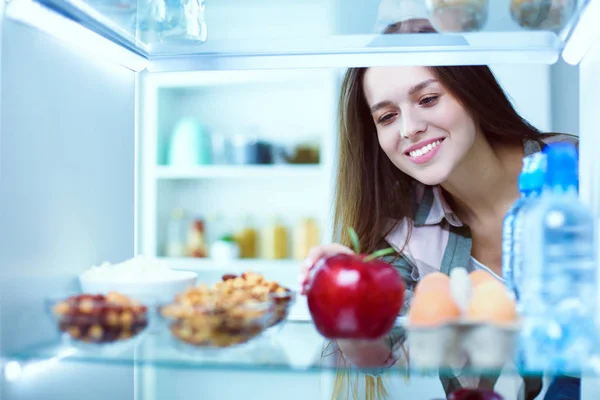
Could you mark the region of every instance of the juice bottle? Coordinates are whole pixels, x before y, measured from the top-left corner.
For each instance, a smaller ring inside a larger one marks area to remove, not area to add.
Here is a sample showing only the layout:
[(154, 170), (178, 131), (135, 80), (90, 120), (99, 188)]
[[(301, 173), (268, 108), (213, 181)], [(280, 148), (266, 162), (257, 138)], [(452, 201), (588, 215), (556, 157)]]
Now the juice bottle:
[(302, 260), (306, 258), (310, 249), (320, 243), (320, 233), (318, 224), (316, 220), (312, 218), (305, 218), (296, 226), (294, 236), (293, 255), (294, 259)]
[(267, 259), (283, 259), (288, 258), (288, 234), (287, 229), (278, 219), (274, 219), (264, 230), (263, 237), (263, 256)]

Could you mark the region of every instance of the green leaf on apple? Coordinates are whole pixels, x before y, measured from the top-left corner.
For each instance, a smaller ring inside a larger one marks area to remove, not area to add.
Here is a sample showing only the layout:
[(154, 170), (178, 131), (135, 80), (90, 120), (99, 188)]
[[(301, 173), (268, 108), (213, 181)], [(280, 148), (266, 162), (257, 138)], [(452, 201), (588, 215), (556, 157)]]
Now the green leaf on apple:
[[(380, 249), (374, 252), (368, 256), (364, 258), (365, 262), (391, 254), (396, 253), (395, 249), (391, 248)], [(360, 254), (360, 242), (357, 234), (355, 230), (351, 227), (349, 227), (348, 230), (353, 249), (356, 254)]]
[(360, 242), (357, 234), (355, 230), (351, 227), (349, 227), (348, 230), (353, 249), (358, 255), (360, 252)]
[(391, 248), (387, 248), (375, 251), (364, 259), (365, 262), (391, 254), (395, 253), (396, 251), (395, 249), (390, 247)]

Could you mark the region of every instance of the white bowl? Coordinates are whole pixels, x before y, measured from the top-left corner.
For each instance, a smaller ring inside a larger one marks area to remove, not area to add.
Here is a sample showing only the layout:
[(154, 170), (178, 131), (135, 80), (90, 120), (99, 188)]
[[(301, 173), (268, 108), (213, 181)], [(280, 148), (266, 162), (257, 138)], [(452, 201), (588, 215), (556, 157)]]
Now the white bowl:
[(167, 273), (153, 274), (125, 275), (120, 277), (113, 275), (97, 275), (84, 273), (78, 277), (82, 293), (99, 294), (106, 294), (112, 291), (118, 292), (127, 296), (143, 301), (167, 302), (173, 300), (177, 294), (195, 285), (197, 280), (197, 273), (190, 271), (183, 271), (171, 270)]

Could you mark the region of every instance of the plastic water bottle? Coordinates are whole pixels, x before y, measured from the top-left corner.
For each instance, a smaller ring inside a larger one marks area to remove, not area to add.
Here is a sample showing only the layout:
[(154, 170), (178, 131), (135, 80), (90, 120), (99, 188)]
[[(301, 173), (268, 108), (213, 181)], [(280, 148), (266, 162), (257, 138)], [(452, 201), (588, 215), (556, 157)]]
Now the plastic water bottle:
[(546, 146), (547, 168), (543, 193), (533, 206), (527, 208), (523, 215), (523, 258), (524, 264), (520, 307), (523, 320), (520, 348), (524, 351), (525, 367), (531, 371), (550, 370), (554, 372), (577, 373), (595, 352), (597, 331), (595, 326), (597, 289), (595, 255), (595, 229), (591, 211), (578, 200), (577, 154), (574, 146), (566, 143), (559, 143)]
[(541, 153), (537, 153), (523, 158), (523, 165), (521, 173), (519, 177), (519, 185), (520, 197), (512, 206), (506, 214), (503, 221), (502, 242), (502, 275), (507, 287), (517, 300), (519, 299), (519, 287), (521, 267), (520, 264), (521, 256), (520, 252), (522, 231), (520, 222), (523, 210), (534, 199), (538, 197), (543, 186), (543, 178), (545, 170), (545, 155)]

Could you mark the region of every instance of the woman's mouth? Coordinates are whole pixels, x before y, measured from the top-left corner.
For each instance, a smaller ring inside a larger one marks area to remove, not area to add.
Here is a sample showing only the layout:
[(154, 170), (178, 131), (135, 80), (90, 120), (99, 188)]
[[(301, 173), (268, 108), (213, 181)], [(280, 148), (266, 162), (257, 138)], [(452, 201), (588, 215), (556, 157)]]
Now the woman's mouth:
[(444, 140), (444, 138), (440, 139), (437, 139), (424, 144), (420, 147), (409, 151), (404, 154), (413, 162), (417, 164), (423, 164), (431, 160), (438, 153), (441, 144)]

